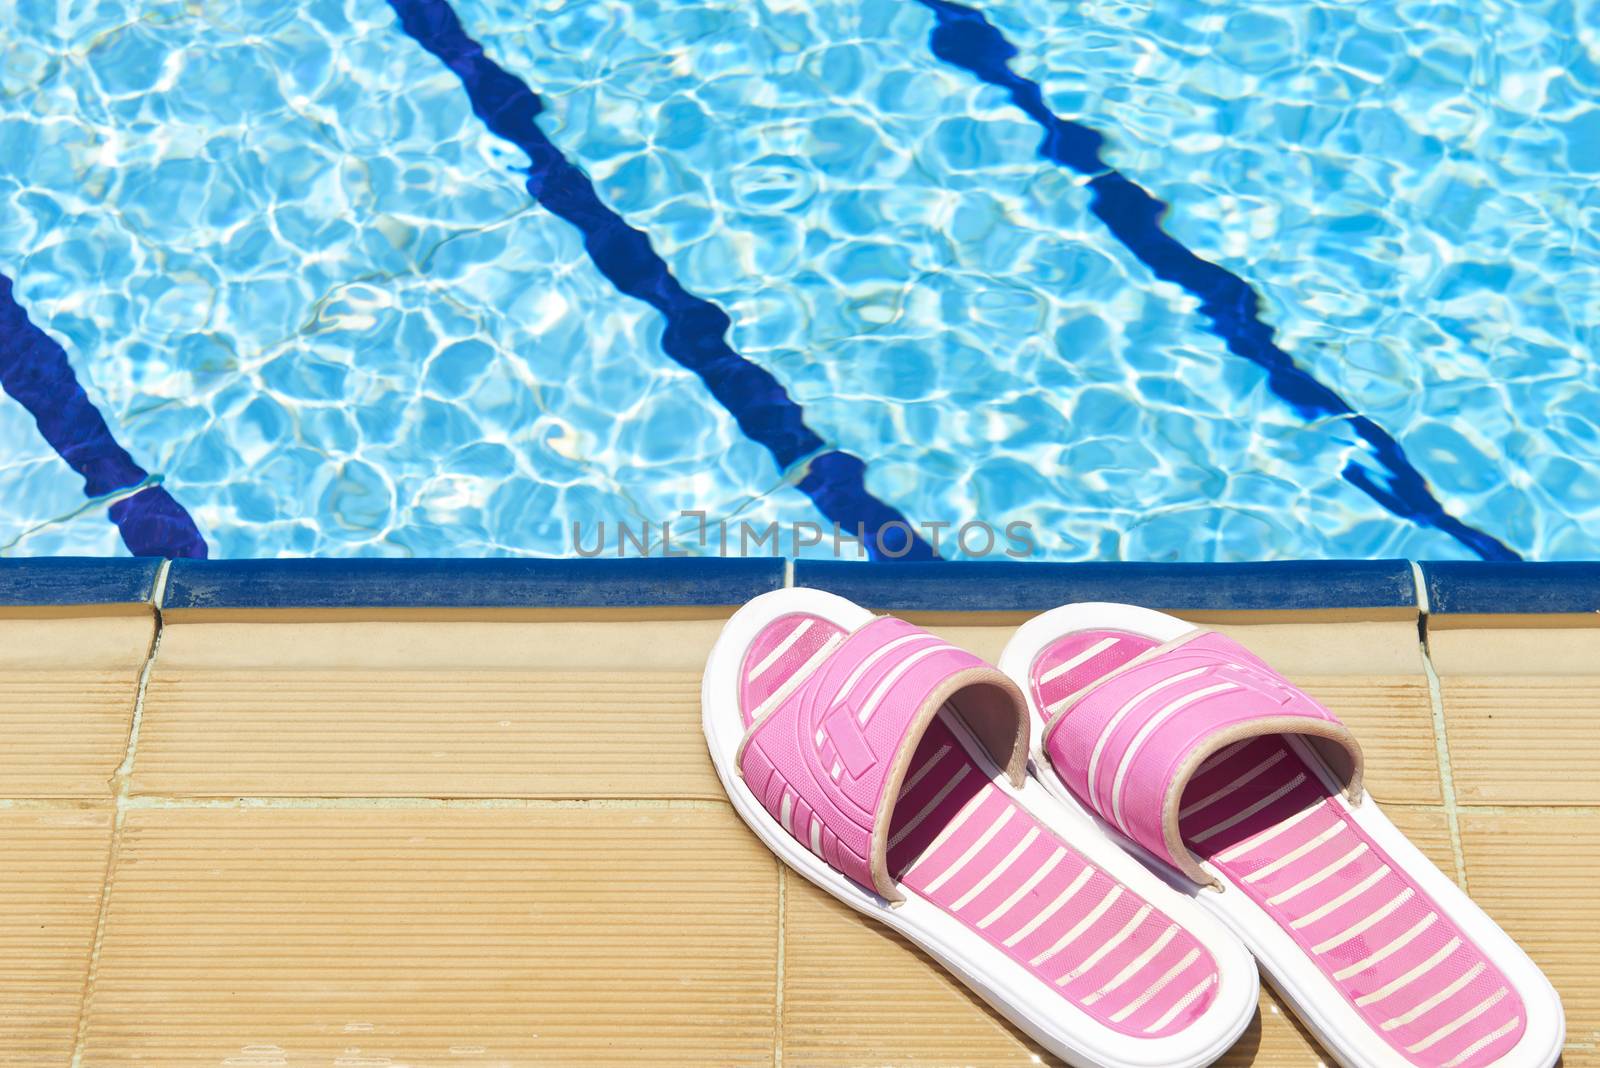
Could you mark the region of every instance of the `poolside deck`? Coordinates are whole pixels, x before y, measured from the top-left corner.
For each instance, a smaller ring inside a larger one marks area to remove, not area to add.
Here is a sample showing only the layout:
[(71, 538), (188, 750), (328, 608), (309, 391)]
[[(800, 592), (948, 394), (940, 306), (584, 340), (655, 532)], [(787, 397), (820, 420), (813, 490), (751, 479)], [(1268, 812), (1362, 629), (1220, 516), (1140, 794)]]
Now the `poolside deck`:
[[(728, 608), (696, 603), (629, 608), (569, 591), (525, 605), (368, 597), (364, 608), (265, 592), (260, 575), (229, 588), (160, 578), (164, 590), (17, 597), (0, 618), (0, 1066), (474, 1066), (544, 1064), (1031, 1065), (1050, 1060), (918, 952), (785, 871), (731, 813), (698, 733), (698, 671)], [(1365, 740), (1372, 791), (1402, 828), (1531, 951), (1562, 993), (1568, 1015), (1567, 1066), (1600, 1065), (1600, 776), (1600, 619), (1591, 612), (1486, 613), (1468, 596), (1429, 617), (1423, 649), (1415, 603), (1254, 608), (1163, 606), (1227, 630), (1326, 702)], [(1228, 1065), (1309, 1065), (1325, 1058), (1269, 993)], [(992, 658), (1024, 611), (991, 609), (909, 616)]]

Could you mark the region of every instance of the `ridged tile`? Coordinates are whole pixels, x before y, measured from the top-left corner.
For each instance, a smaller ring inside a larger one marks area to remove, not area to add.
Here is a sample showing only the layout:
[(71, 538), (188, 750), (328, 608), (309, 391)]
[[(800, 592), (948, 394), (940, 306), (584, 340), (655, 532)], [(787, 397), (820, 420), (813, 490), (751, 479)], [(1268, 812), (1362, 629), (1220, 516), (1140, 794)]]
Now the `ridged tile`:
[(1562, 1060), (1566, 1068), (1585, 1068), (1600, 1064), (1600, 898), (1594, 891), (1600, 883), (1600, 819), (1589, 813), (1486, 814), (1463, 810), (1460, 819), (1470, 892), (1475, 900), (1525, 949), (1555, 986), (1562, 999), (1566, 1015), (1568, 1044)]
[(721, 799), (724, 795), (710, 764), (700, 726), (700, 676), (686, 672), (405, 671), (401, 670), (293, 671), (170, 669), (158, 671), (147, 692), (134, 778), (134, 792), (189, 796), (365, 796)]
[(109, 798), (111, 777), (124, 758), (136, 700), (139, 679), (154, 633), (154, 619), (147, 611), (141, 616), (74, 619), (0, 619), (0, 790), (0, 798)]
[(653, 1065), (770, 1064), (777, 935), (775, 862), (724, 807), (553, 806), (503, 809), (406, 807), (133, 809), (126, 818), (96, 983), (88, 1007), (83, 1065), (94, 1068), (241, 1065)]
[(106, 869), (112, 821), (110, 810), (34, 810), (0, 808), (0, 1065), (33, 1068), (68, 1065), (72, 1056), (86, 976), (92, 951)]
[(1440, 681), (1456, 796), (1463, 803), (1510, 805), (1600, 804), (1600, 779), (1593, 770), (1600, 761), (1600, 674), (1553, 677), (1498, 677), (1452, 676)]

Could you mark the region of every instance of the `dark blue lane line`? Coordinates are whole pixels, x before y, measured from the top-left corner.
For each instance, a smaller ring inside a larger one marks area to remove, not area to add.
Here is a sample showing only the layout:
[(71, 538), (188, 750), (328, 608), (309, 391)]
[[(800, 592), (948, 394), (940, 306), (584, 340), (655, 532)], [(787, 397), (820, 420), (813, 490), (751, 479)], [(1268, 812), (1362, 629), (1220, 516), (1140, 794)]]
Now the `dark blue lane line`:
[(662, 348), (675, 361), (698, 376), (747, 436), (770, 451), (782, 472), (805, 460), (808, 472), (798, 485), (827, 518), (851, 533), (863, 525), (869, 534), (869, 551), (876, 556), (879, 548), (871, 534), (894, 522), (883, 538), (891, 554), (904, 559), (934, 559), (932, 548), (914, 534), (901, 513), (873, 496), (864, 485), (865, 463), (847, 451), (823, 450), (826, 442), (805, 423), (803, 411), (772, 375), (735, 352), (725, 339), (732, 322), (721, 308), (684, 290), (643, 232), (633, 228), (602, 202), (588, 177), (562, 154), (535, 123), (543, 104), (530, 87), (487, 57), (480, 44), (467, 35), (447, 0), (389, 0), (405, 32), (460, 78), (475, 114), (499, 137), (519, 147), (530, 159), (526, 187), (537, 202), (581, 231), (586, 249), (599, 271), (623, 293), (651, 305), (666, 319)]
[(1294, 361), (1274, 340), (1273, 331), (1259, 316), (1260, 298), (1247, 282), (1220, 266), (1200, 258), (1160, 228), (1167, 205), (1104, 162), (1099, 154), (1104, 140), (1098, 131), (1055, 115), (1044, 102), (1041, 86), (1014, 73), (1008, 63), (1019, 51), (978, 11), (951, 0), (916, 0), (936, 16), (930, 47), (938, 58), (1008, 92), (1013, 102), (1046, 131), (1038, 153), (1044, 158), (1090, 178), (1091, 210), (1126, 248), (1159, 278), (1176, 284), (1201, 301), (1201, 311), (1228, 350), (1266, 370), (1269, 388), (1305, 418), (1340, 417), (1369, 448), (1381, 472), (1351, 462), (1341, 475), (1395, 515), (1444, 532), (1486, 560), (1515, 560), (1521, 557), (1501, 541), (1447, 513), (1396, 439)]
[[(70, 467), (84, 479), (86, 496), (96, 498), (141, 485), (151, 477), (114, 439), (106, 423), (77, 380), (64, 349), (34, 324), (14, 298), (12, 280), (0, 273), (0, 386), (32, 415), (42, 436)], [(209, 550), (189, 513), (160, 486), (148, 486), (109, 506), (109, 515), (133, 555), (205, 558)]]

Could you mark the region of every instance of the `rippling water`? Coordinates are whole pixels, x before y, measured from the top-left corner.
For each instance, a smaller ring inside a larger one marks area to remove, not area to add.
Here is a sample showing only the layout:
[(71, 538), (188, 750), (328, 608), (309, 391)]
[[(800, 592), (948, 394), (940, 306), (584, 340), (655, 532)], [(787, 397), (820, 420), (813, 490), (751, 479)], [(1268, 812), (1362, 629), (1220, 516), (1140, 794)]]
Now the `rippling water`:
[[(663, 354), (661, 317), (597, 271), (575, 229), (529, 199), (522, 155), (473, 116), (461, 81), (402, 31), (385, 3), (153, 6), (128, 2), (62, 18), (55, 5), (21, 4), (0, 65), (0, 263), (34, 322), (60, 341), (118, 441), (192, 513), (215, 555), (567, 553), (571, 524), (669, 519), (688, 507), (759, 521), (819, 521), (816, 505), (689, 372)], [(1230, 559), (1311, 556), (1464, 556), (1454, 539), (1394, 514), (1342, 476), (1369, 454), (1344, 420), (1304, 418), (1209, 330), (1193, 296), (1155, 276), (1092, 215), (1084, 178), (1039, 158), (1040, 130), (999, 90), (934, 56), (931, 13), (917, 2), (524, 3), (458, 0), (463, 29), (543, 99), (538, 125), (693, 292), (729, 312), (733, 349), (778, 378), (826, 444), (864, 459), (868, 490), (915, 522), (1030, 522), (1051, 558)], [(1600, 236), (1600, 13), (1567, 5), (1139, 4), (1014, 1), (984, 8), (1054, 112), (1102, 132), (1106, 161), (1172, 206), (1166, 230), (1252, 285), (1284, 351), (1399, 441), (1449, 512), (1534, 559), (1600, 552)], [(0, 400), (0, 552), (118, 552), (117, 531), (15, 403)]]

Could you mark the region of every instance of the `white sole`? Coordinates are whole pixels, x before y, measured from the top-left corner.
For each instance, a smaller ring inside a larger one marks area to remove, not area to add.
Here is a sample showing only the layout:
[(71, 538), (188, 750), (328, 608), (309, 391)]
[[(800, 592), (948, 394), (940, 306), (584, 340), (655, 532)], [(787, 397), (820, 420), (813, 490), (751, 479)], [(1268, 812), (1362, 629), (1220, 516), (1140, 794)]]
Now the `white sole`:
[[(703, 724), (712, 761), (735, 810), (773, 852), (795, 871), (851, 907), (897, 931), (943, 965), (995, 1009), (1051, 1053), (1080, 1068), (1199, 1068), (1221, 1057), (1249, 1024), (1257, 1005), (1259, 977), (1246, 949), (1187, 897), (1173, 892), (1076, 814), (1058, 804), (1034, 778), (1016, 790), (999, 774), (995, 784), (1100, 868), (1154, 904), (1191, 933), (1215, 957), (1219, 974), (1218, 996), (1197, 1022), (1180, 1034), (1150, 1039), (1133, 1038), (1106, 1027), (1061, 997), (1058, 992), (935, 905), (903, 886), (907, 899), (895, 906), (834, 870), (788, 833), (747, 787), (734, 764), (745, 730), (738, 704), (738, 679), (744, 653), (759, 632), (775, 619), (794, 612), (812, 613), (852, 632), (874, 616), (846, 599), (822, 591), (796, 588), (769, 592), (749, 602), (726, 624), (709, 657), (702, 685)], [(966, 733), (951, 725), (980, 766), (993, 773), (995, 765)]]
[[(1030, 667), (1047, 646), (1070, 632), (1091, 629), (1120, 630), (1167, 642), (1195, 628), (1192, 624), (1152, 610), (1121, 604), (1081, 603), (1052, 610), (1026, 622), (1007, 644), (998, 665), (1028, 696), (1034, 743), (1033, 772), (1054, 797), (1094, 824), (1101, 836), (1133, 855), (1175, 887), (1191, 889), (1195, 901), (1234, 932), (1257, 958), (1272, 984), (1321, 1043), (1346, 1068), (1412, 1068), (1409, 1062), (1381, 1038), (1286, 932), (1244, 893), (1199, 891), (1183, 876), (1081, 804), (1051, 768), (1038, 747), (1044, 721), (1031, 692)], [(1402, 867), (1506, 975), (1524, 1001), (1527, 1027), (1520, 1042), (1496, 1064), (1511, 1068), (1548, 1068), (1559, 1058), (1564, 1040), (1564, 1015), (1555, 990), (1522, 949), (1399, 831), (1369, 796), (1352, 807), (1310, 748), (1291, 735), (1288, 740), (1311, 767), (1321, 772), (1329, 791), (1352, 819)], [(1204, 869), (1226, 882), (1214, 865)]]

